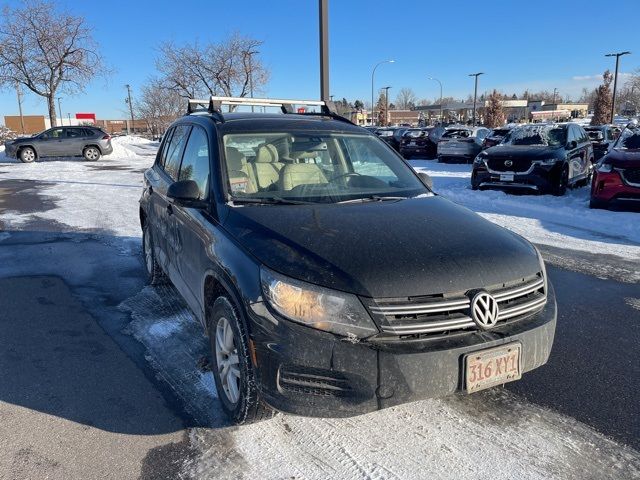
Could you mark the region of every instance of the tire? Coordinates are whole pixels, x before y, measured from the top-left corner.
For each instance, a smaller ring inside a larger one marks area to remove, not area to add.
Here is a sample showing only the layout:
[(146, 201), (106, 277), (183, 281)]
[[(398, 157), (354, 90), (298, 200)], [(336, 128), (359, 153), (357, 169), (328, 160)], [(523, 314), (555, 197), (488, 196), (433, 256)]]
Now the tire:
[(605, 209), (607, 208), (606, 204), (607, 203), (600, 200), (595, 199), (591, 198), (589, 204), (589, 208), (592, 209)]
[(100, 151), (97, 147), (93, 146), (88, 146), (90, 147), (86, 147), (83, 151), (83, 157), (88, 161), (97, 161), (101, 157), (101, 153)]
[(35, 150), (31, 147), (26, 147), (22, 149), (21, 149), (19, 153), (19, 159), (24, 163), (31, 163), (35, 161), (37, 157)]
[(238, 309), (229, 298), (222, 296), (215, 300), (211, 309), (208, 325), (212, 356), (212, 369), (220, 402), (223, 410), (230, 420), (236, 425), (253, 423), (273, 417), (274, 411), (263, 402), (260, 398), (256, 383), (254, 368), (250, 356), (248, 338), (244, 324), (239, 316)]
[(561, 174), (556, 184), (553, 188), (553, 195), (557, 196), (561, 196), (565, 195), (568, 187), (569, 174), (568, 167), (565, 166), (563, 169)]
[(166, 283), (167, 278), (156, 260), (153, 245), (153, 237), (150, 230), (149, 223), (146, 221), (143, 230), (142, 241), (143, 257), (148, 283), (152, 285), (158, 285)]

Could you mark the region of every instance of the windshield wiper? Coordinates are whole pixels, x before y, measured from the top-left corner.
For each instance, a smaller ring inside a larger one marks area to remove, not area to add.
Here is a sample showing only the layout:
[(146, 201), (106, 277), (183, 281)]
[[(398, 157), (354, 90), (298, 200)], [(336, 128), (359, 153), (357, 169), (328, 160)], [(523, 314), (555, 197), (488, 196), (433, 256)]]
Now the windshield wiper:
[(279, 197), (264, 197), (262, 198), (234, 198), (231, 200), (233, 204), (252, 204), (275, 205), (305, 205), (316, 204), (317, 202), (302, 201), (300, 200), (287, 199)]
[(393, 196), (389, 196), (369, 195), (371, 196), (362, 197), (354, 199), (347, 200), (336, 202), (340, 204), (356, 203), (371, 202), (394, 201), (405, 200), (411, 197)]

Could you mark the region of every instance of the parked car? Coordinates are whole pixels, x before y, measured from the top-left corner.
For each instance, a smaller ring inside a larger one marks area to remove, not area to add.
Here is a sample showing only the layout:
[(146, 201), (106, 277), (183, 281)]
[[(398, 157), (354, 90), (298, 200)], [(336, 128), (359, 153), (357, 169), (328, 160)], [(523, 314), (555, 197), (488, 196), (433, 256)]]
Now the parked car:
[(405, 132), (401, 139), (399, 152), (406, 160), (414, 157), (426, 158), (430, 159), (436, 157), (437, 144), (430, 138), (430, 133), (433, 129), (433, 127), (426, 127), (424, 128), (420, 128), (410, 129)]
[(496, 128), (490, 131), (485, 138), (482, 143), (482, 148), (484, 149), (492, 147), (499, 144), (514, 126), (503, 126), (505, 127)]
[(488, 128), (482, 127), (455, 126), (446, 128), (437, 146), (437, 152), (438, 162), (451, 163), (471, 163), (482, 149), (482, 142), (489, 132)]
[(474, 161), (471, 180), (472, 188), (524, 189), (539, 192), (547, 192), (556, 195), (564, 195), (569, 186), (583, 186), (589, 183), (593, 168), (593, 147), (585, 130), (577, 124), (532, 124), (515, 128), (505, 138), (502, 143), (481, 152)]
[(111, 136), (98, 128), (87, 126), (78, 126), (74, 127), (54, 127), (31, 137), (19, 138), (5, 144), (5, 153), (8, 157), (17, 158), (25, 163), (30, 163), (40, 158), (46, 157), (75, 156), (81, 156), (90, 161), (96, 161), (103, 155), (108, 155), (112, 153)]
[(632, 123), (623, 131), (606, 156), (601, 159), (596, 166), (592, 183), (590, 204), (590, 208), (611, 208), (609, 207), (640, 209), (640, 129), (637, 125)]
[(584, 127), (592, 142), (594, 153), (595, 162), (599, 160), (608, 152), (610, 147), (615, 141), (620, 132), (620, 128), (613, 125), (602, 125), (598, 126), (588, 126)]
[[(212, 369), (222, 408), (236, 424), (267, 417), (271, 409), (311, 416), (351, 416), (425, 398), (457, 393), (470, 393), (515, 380), (546, 362), (552, 346), (557, 315), (555, 297), (539, 252), (527, 240), (430, 191), (428, 177), (413, 170), (377, 138), (323, 106), (322, 114), (285, 113), (269, 115), (246, 112), (222, 113), (225, 97), (212, 97), (210, 111), (182, 116), (171, 125), (160, 147), (154, 165), (145, 172), (140, 208), (144, 262), (151, 283), (170, 278), (208, 334), (212, 351)], [(231, 101), (248, 105), (261, 99), (238, 98)], [(262, 99), (270, 104), (293, 101)]]
[(391, 146), (394, 150), (399, 151), (400, 145), (400, 141), (403, 134), (409, 129), (404, 127), (384, 127), (376, 130), (375, 133), (377, 135), (384, 141)]

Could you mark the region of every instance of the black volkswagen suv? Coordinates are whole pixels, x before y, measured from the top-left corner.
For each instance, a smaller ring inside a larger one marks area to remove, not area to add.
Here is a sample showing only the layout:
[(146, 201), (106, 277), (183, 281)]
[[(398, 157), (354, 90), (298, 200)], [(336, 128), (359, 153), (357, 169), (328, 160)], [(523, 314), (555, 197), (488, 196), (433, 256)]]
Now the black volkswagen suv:
[[(528, 241), (433, 193), (426, 178), (417, 175), (405, 161), (374, 135), (336, 115), (329, 105), (319, 102), (321, 113), (293, 114), (293, 106), (283, 102), (283, 114), (220, 113), (224, 99), (213, 97), (204, 112), (196, 111), (177, 120), (164, 137), (154, 165), (145, 172), (140, 208), (145, 266), (152, 284), (169, 278), (201, 323), (210, 340), (213, 372), (223, 409), (234, 422), (241, 423), (263, 418), (274, 409), (311, 416), (352, 416), (415, 400), (460, 392), (469, 393), (519, 379), (521, 375), (546, 363), (552, 346), (556, 321), (556, 302), (541, 256)], [(261, 104), (259, 99), (236, 99), (233, 103)], [(286, 101), (264, 100), (267, 105)]]
[(507, 134), (501, 144), (487, 149), (478, 154), (474, 161), (471, 179), (471, 185), (474, 190), (480, 188), (519, 189), (564, 195), (569, 186), (584, 186), (589, 184), (593, 170), (594, 155), (591, 140), (583, 128), (576, 124), (532, 124), (516, 127)]

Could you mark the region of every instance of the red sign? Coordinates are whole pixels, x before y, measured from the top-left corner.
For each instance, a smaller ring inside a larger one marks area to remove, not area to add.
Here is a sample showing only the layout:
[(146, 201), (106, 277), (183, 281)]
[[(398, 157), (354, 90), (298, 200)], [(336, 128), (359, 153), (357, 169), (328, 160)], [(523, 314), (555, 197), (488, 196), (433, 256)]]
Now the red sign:
[(76, 113), (75, 118), (78, 120), (89, 120), (93, 122), (94, 124), (96, 121), (96, 117), (95, 113)]
[(304, 114), (306, 112), (306, 108), (304, 107), (300, 107), (297, 109), (297, 113), (300, 114)]

